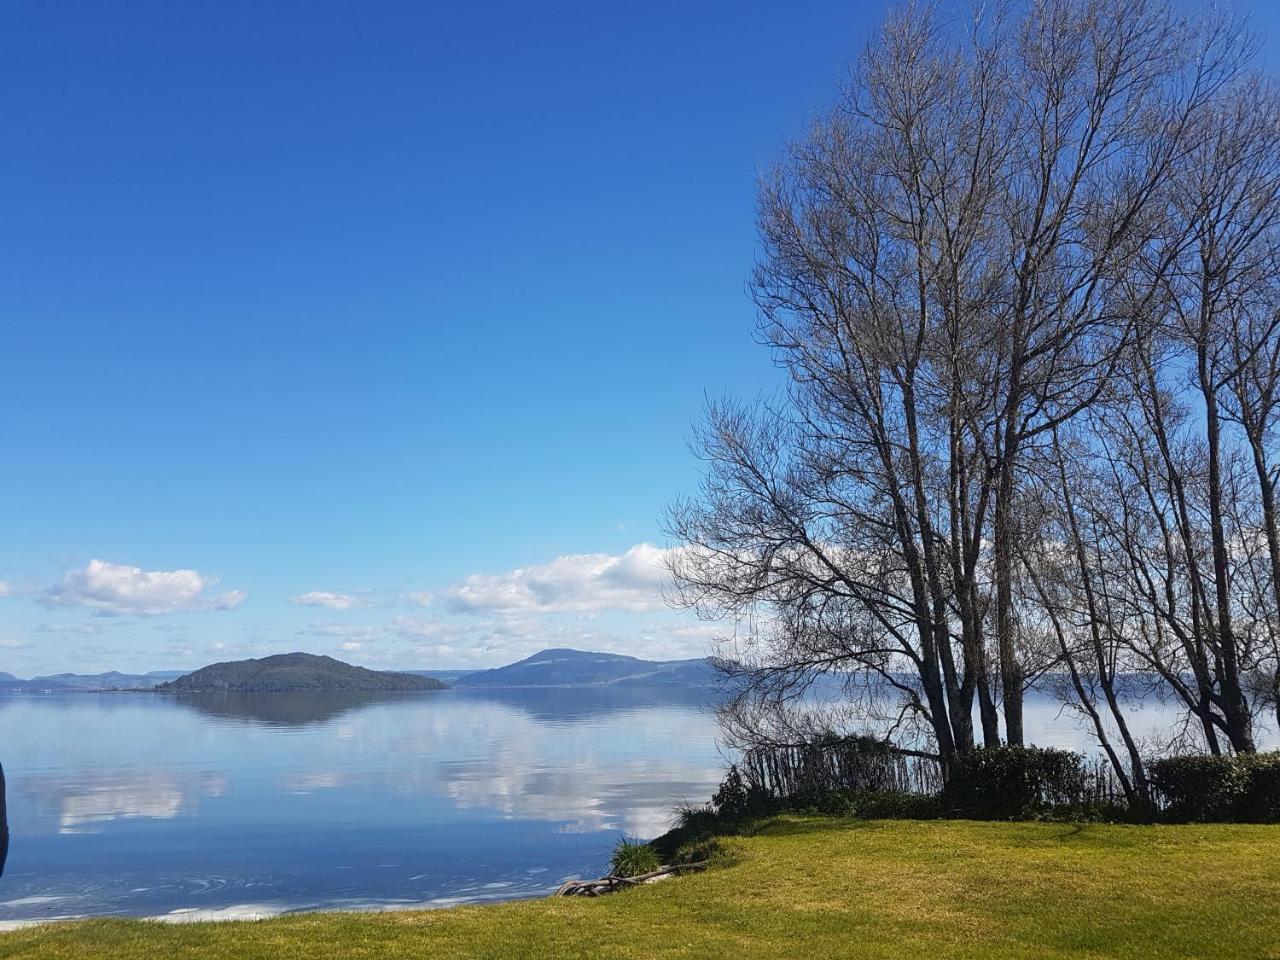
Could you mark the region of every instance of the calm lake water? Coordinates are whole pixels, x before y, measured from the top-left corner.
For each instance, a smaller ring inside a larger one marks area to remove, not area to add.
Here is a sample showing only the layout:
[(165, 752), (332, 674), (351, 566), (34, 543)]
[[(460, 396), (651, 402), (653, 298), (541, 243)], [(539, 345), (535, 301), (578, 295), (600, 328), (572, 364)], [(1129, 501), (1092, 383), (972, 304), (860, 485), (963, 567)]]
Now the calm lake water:
[[(8, 776), (12, 848), (0, 889), (0, 926), (36, 919), (110, 914), (193, 918), (267, 915), (300, 909), (398, 909), (544, 894), (568, 877), (601, 875), (613, 845), (622, 835), (652, 837), (667, 828), (673, 803), (709, 799), (725, 767), (704, 692), (547, 689), (402, 695), (253, 695), (173, 697), (145, 694), (0, 697), (0, 756)], [(1028, 739), (1040, 744), (1087, 749), (1088, 738), (1046, 698), (1028, 700)], [(1169, 722), (1163, 712), (1149, 707), (1134, 724), (1152, 732)]]
[(707, 799), (722, 775), (713, 719), (700, 707), (705, 696), (648, 691), (514, 690), (479, 694), (456, 691), (398, 696), (332, 695), (328, 696), (254, 695), (172, 697), (135, 694), (0, 697), (0, 748), (8, 782), (12, 851), (0, 887), (0, 922), (52, 917), (115, 914), (158, 916), (266, 915), (287, 910), (323, 908), (395, 908), (535, 895), (550, 891), (567, 877), (602, 874), (612, 846), (623, 834), (649, 837), (666, 830), (672, 805), (681, 798)]

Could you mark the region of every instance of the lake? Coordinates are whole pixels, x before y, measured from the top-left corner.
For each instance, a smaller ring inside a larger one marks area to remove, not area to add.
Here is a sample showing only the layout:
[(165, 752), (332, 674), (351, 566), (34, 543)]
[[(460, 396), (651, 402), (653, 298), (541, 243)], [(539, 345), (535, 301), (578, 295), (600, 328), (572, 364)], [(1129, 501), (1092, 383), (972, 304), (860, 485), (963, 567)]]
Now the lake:
[(697, 694), (563, 689), (388, 695), (248, 695), (172, 697), (147, 694), (90, 694), (0, 697), (0, 755), (8, 780), (11, 852), (0, 886), (0, 921), (108, 914), (159, 916), (267, 915), (287, 910), (323, 908), (386, 908), (479, 901), (547, 893), (568, 876), (600, 875), (617, 838), (662, 833), (678, 799), (707, 799), (723, 773), (714, 724)]
[[(622, 835), (652, 837), (667, 828), (674, 803), (707, 800), (727, 764), (717, 748), (715, 721), (704, 707), (710, 694), (634, 689), (515, 689), (399, 695), (208, 695), (183, 698), (149, 694), (85, 694), (0, 697), (0, 754), (8, 779), (12, 844), (6, 872), (0, 880), (0, 927), (35, 919), (100, 915), (156, 916), (171, 919), (259, 916), (306, 909), (399, 909), (547, 894), (567, 878), (603, 874), (612, 847)], [(1088, 738), (1046, 698), (1031, 697), (1027, 706), (1028, 739), (1043, 745), (1088, 748)], [(1153, 732), (1169, 721), (1162, 711), (1148, 707), (1134, 725)]]

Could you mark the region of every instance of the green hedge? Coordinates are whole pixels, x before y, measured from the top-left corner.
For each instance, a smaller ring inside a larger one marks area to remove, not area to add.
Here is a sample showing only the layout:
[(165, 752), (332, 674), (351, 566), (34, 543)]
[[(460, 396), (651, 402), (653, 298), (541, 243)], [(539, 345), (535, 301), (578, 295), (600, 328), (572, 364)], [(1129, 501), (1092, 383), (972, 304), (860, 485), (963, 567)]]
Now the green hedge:
[(1262, 754), (1227, 756), (1180, 756), (1161, 759), (1149, 764), (1150, 781), (1166, 802), (1165, 818), (1177, 822), (1207, 822), (1222, 821), (1280, 823), (1280, 751)]
[(798, 794), (787, 799), (785, 806), (787, 812), (868, 819), (938, 819), (943, 813), (938, 796), (886, 790), (833, 790)]
[[(762, 819), (786, 812), (872, 819), (927, 819), (946, 817), (990, 820), (1149, 821), (1150, 810), (1130, 811), (1105, 792), (1100, 796), (1081, 755), (1060, 749), (1009, 746), (969, 750), (954, 763), (946, 786), (938, 796), (889, 790), (813, 789), (779, 797), (748, 784), (736, 767), (731, 767), (709, 805), (685, 807), (678, 811), (676, 827), (653, 843), (663, 858), (673, 857), (680, 846), (746, 830)], [(1148, 774), (1158, 802), (1157, 819), (1178, 822), (1280, 822), (1280, 752), (1229, 757), (1199, 756), (1172, 757), (1148, 763)]]
[(973, 819), (1015, 820), (1036, 819), (1057, 808), (1079, 807), (1086, 794), (1086, 783), (1082, 757), (1072, 752), (1050, 748), (1004, 746), (967, 751), (955, 761), (941, 798), (943, 808), (952, 814)]

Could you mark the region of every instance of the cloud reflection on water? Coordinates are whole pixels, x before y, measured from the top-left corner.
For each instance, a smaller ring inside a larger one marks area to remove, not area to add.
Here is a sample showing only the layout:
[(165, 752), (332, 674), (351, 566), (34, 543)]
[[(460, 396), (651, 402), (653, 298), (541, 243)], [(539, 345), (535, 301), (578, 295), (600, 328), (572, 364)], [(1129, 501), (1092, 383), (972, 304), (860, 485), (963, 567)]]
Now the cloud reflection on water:
[(56, 816), (58, 833), (65, 834), (97, 832), (107, 822), (123, 819), (172, 819), (184, 813), (192, 814), (198, 806), (200, 798), (221, 796), (227, 792), (229, 781), (224, 775), (209, 772), (184, 776), (168, 771), (146, 772), (113, 772), (100, 770), (74, 777), (24, 777), (21, 781), (22, 793)]
[[(386, 794), (429, 794), (445, 798), (458, 810), (488, 812), (504, 819), (552, 821), (564, 832), (619, 831), (634, 835), (653, 835), (666, 829), (675, 801), (707, 796), (721, 775), (721, 761), (714, 751), (714, 731), (690, 699), (639, 708), (642, 697), (559, 691), (563, 710), (553, 711), (546, 691), (533, 692), (528, 709), (511, 690), (503, 696), (448, 695), (436, 698), (365, 704), (368, 710), (348, 710), (330, 728), (330, 735), (304, 767), (281, 773), (274, 781), (282, 792), (305, 795), (331, 789)], [(701, 750), (692, 758), (686, 746), (673, 756), (669, 748), (654, 748), (680, 730), (695, 729)], [(351, 763), (352, 758), (379, 756), (383, 762), (372, 767)], [(394, 726), (389, 726), (382, 710), (394, 710)], [(340, 762), (342, 768), (319, 765)]]
[[(116, 820), (208, 818), (199, 801), (219, 797), (228, 805), (222, 815), (249, 823), (295, 813), (355, 827), (361, 817), (413, 822), (415, 806), (406, 796), (429, 796), (468, 816), (546, 822), (566, 833), (613, 831), (649, 836), (666, 829), (672, 805), (683, 798), (705, 799), (720, 777), (722, 761), (714, 749), (715, 727), (692, 693), (675, 691), (505, 691), (471, 694), (460, 691), (421, 695), (261, 695), (28, 698), (18, 708), (45, 730), (66, 729), (68, 743), (42, 745), (52, 752), (40, 773), (20, 763), (13, 771), (14, 786), (28, 801), (21, 818), (25, 832), (97, 833)], [(437, 804), (421, 814), (437, 822), (442, 815)]]

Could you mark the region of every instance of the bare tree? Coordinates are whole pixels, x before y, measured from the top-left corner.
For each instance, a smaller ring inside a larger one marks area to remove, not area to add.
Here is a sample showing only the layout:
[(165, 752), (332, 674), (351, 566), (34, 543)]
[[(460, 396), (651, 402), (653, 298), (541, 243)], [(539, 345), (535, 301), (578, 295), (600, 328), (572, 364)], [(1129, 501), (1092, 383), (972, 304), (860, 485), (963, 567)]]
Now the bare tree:
[[(1091, 451), (1105, 458), (1103, 493), (1097, 500), (1112, 507), (1103, 553), (1122, 558), (1125, 576), (1109, 581), (1113, 596), (1128, 606), (1130, 645), (1139, 662), (1157, 671), (1199, 720), (1207, 748), (1218, 753), (1220, 735), (1234, 751), (1253, 751), (1252, 710), (1245, 686), (1268, 649), (1274, 652), (1275, 564), (1259, 565), (1261, 550), (1275, 542), (1270, 444), (1278, 324), (1276, 227), (1280, 224), (1280, 125), (1274, 91), (1250, 78), (1225, 90), (1195, 121), (1187, 153), (1171, 170), (1155, 229), (1159, 263), (1146, 256), (1134, 262), (1146, 285), (1154, 279), (1160, 295), (1144, 297), (1141, 315), (1104, 405), (1105, 415), (1090, 417)], [(1228, 429), (1232, 419), (1244, 429), (1236, 435)], [(1077, 457), (1077, 470), (1090, 471)]]
[[(694, 443), (707, 468), (701, 493), (671, 507), (668, 532), (686, 547), (671, 554), (678, 601), (709, 617), (745, 617), (752, 627), (722, 653), (739, 683), (732, 713), (746, 736), (825, 673), (841, 677), (859, 716), (889, 731), (922, 730), (946, 764), (979, 742), (992, 747), (1004, 739), (1023, 743), (1023, 693), (1047, 670), (1074, 677), (1073, 688), (1098, 730), (1123, 719), (1117, 684), (1123, 671), (1151, 659), (1185, 687), (1178, 665), (1163, 656), (1171, 621), (1152, 606), (1161, 595), (1132, 551), (1183, 537), (1169, 590), (1191, 556), (1177, 517), (1138, 502), (1184, 482), (1175, 452), (1136, 435), (1182, 415), (1157, 357), (1193, 328), (1174, 321), (1193, 249), (1205, 250), (1205, 218), (1191, 198), (1211, 130), (1238, 89), (1233, 82), (1247, 46), (1225, 20), (1191, 25), (1156, 0), (1117, 5), (1096, 0), (1038, 0), (949, 25), (929, 7), (912, 6), (891, 17), (859, 63), (837, 104), (761, 188), (759, 219), (763, 253), (752, 280), (763, 340), (792, 377), (785, 395), (757, 407), (715, 404)], [(1274, 332), (1261, 324), (1268, 348), (1214, 339), (1239, 360), (1211, 362), (1212, 398), (1230, 393), (1229, 410), (1262, 438), (1263, 475), (1272, 478)], [(1184, 692), (1210, 704), (1207, 729), (1240, 728), (1239, 705), (1225, 681), (1243, 668), (1225, 664)], [(1212, 589), (1196, 599), (1190, 643), (1221, 654), (1233, 621)], [(1092, 473), (1114, 509), (1095, 512), (1067, 496), (1078, 457)], [(1084, 422), (1103, 403), (1118, 409), (1113, 435), (1095, 443)], [(1136, 743), (1124, 732), (1114, 764), (1133, 769), (1135, 792), (1145, 791)], [(1142, 642), (1134, 641), (1132, 605), (1146, 603)], [(1224, 171), (1225, 180), (1250, 194), (1238, 171)], [(1208, 487), (1226, 489), (1220, 464)]]
[(1259, 665), (1263, 699), (1269, 699), (1280, 721), (1280, 526), (1276, 498), (1280, 472), (1276, 451), (1280, 417), (1280, 199), (1280, 94), (1269, 80), (1254, 76), (1222, 118), (1222, 126), (1213, 140), (1215, 157), (1222, 158), (1208, 168), (1216, 171), (1206, 217), (1221, 224), (1205, 231), (1207, 248), (1224, 252), (1218, 257), (1206, 256), (1206, 265), (1217, 268), (1220, 308), (1227, 314), (1223, 364), (1227, 387), (1222, 414), (1240, 427), (1253, 469), (1261, 533), (1266, 545), (1265, 561), (1256, 568), (1258, 588), (1250, 606), (1261, 612), (1259, 641), (1270, 661)]
[[(1022, 743), (1023, 663), (1017, 652), (1014, 592), (1018, 520), (1015, 502), (1026, 449), (1096, 401), (1115, 368), (1136, 318), (1130, 263), (1139, 251), (1151, 252), (1148, 218), (1171, 171), (1188, 151), (1188, 133), (1231, 76), (1239, 51), (1233, 32), (1221, 23), (1197, 32), (1174, 16), (1166, 2), (1115, 3), (1047, 0), (1031, 4), (1016, 33), (1016, 107), (1006, 135), (1015, 145), (1000, 220), (1008, 238), (1006, 267), (1013, 276), (1009, 299), (986, 305), (994, 319), (995, 417), (982, 428), (996, 485), (993, 526), (997, 648), (1001, 667), (1007, 739)], [(1158, 247), (1153, 258), (1157, 278), (1166, 260)]]
[[(1038, 489), (1037, 537), (1027, 539), (1021, 556), (1034, 594), (1029, 607), (1042, 613), (1060, 652), (1060, 691), (1067, 703), (1086, 717), (1098, 742), (1107, 757), (1132, 809), (1149, 807), (1152, 800), (1141, 749), (1127, 719), (1124, 701), (1132, 697), (1132, 659), (1127, 642), (1125, 612), (1114, 604), (1112, 594), (1113, 573), (1109, 556), (1107, 484), (1093, 472), (1088, 449), (1081, 441), (1065, 445), (1056, 429), (1051, 448), (1039, 462), (1044, 471)], [(1113, 744), (1113, 731), (1121, 746)]]

